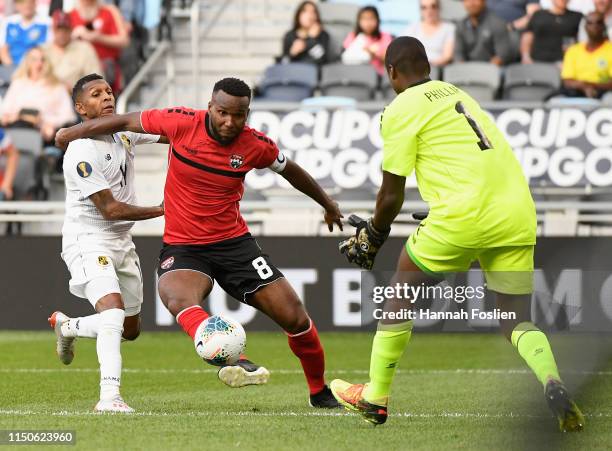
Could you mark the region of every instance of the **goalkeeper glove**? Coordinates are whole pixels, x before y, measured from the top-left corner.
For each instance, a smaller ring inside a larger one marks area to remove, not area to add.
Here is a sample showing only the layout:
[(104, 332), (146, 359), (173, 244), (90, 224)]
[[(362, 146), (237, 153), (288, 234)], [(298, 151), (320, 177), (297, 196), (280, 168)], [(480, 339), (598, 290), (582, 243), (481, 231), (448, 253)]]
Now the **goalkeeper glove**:
[(383, 232), (378, 230), (373, 226), (371, 218), (366, 221), (355, 215), (350, 215), (348, 222), (357, 229), (355, 235), (339, 243), (339, 249), (342, 254), (345, 254), (349, 262), (354, 263), (366, 270), (372, 269), (376, 255), (386, 239), (388, 238), (390, 229)]

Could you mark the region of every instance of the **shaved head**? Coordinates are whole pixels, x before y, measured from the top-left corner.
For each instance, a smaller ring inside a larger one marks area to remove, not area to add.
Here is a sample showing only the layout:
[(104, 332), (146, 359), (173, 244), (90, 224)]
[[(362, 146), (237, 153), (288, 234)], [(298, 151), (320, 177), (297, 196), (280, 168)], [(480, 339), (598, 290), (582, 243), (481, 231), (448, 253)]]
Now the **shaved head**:
[(431, 69), (425, 49), (422, 43), (417, 38), (406, 36), (402, 36), (393, 40), (387, 49), (385, 59), (385, 65), (388, 72), (390, 65), (398, 72), (406, 76), (412, 77), (423, 78), (428, 77)]

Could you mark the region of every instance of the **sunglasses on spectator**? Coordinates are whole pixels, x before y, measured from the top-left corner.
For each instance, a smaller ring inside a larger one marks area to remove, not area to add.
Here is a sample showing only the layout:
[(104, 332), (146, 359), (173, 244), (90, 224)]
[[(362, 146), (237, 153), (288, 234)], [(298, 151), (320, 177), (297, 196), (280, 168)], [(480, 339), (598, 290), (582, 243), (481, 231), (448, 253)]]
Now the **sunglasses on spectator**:
[(605, 22), (602, 20), (595, 21), (591, 21), (587, 20), (586, 23), (586, 24), (591, 25), (601, 25), (601, 26), (605, 25)]

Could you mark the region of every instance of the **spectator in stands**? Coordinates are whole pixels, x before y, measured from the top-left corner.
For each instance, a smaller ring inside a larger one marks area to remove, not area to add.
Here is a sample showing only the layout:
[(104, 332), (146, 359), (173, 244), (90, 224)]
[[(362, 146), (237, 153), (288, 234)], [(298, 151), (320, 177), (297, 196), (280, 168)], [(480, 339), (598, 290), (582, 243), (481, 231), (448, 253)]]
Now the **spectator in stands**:
[(6, 16), (13, 14), (14, 4), (13, 0), (5, 0), (2, 2), (0, 2), (0, 19), (4, 18)]
[[(567, 7), (569, 10), (578, 12), (584, 15), (586, 15), (595, 10), (594, 1), (592, 0), (569, 0)], [(540, 3), (542, 9), (551, 9), (554, 3), (554, 0), (541, 0)]]
[(121, 0), (103, 0), (108, 4), (116, 4), (125, 22), (126, 29), (128, 33), (130, 41), (129, 45), (121, 52), (120, 64), (124, 80), (131, 80), (146, 60), (147, 47), (149, 40), (149, 31), (145, 25), (146, 24), (147, 10), (155, 9), (155, 3), (158, 2), (158, 9), (161, 5), (161, 0)]
[(97, 55), (92, 45), (88, 42), (77, 40), (73, 40), (71, 36), (72, 31), (71, 20), (69, 15), (60, 10), (56, 10), (53, 15), (53, 42), (44, 47), (45, 52), (47, 57), (51, 63), (56, 76), (66, 87), (69, 93), (77, 80), (91, 73), (101, 73), (102, 69)]
[(576, 42), (580, 22), (583, 14), (567, 9), (568, 0), (553, 0), (553, 7), (549, 10), (539, 10), (534, 13), (521, 40), (521, 57), (523, 63), (542, 62), (558, 62), (562, 60), (564, 50)]
[(29, 51), (16, 71), (2, 104), (2, 125), (15, 125), (30, 126), (39, 129), (45, 142), (53, 143), (56, 130), (67, 124), (74, 123), (76, 119), (71, 100), (69, 95), (62, 83), (55, 77), (50, 63), (46, 58), (42, 49), (37, 47)]
[(386, 50), (393, 38), (390, 34), (380, 30), (380, 18), (377, 9), (372, 6), (367, 6), (360, 9), (357, 15), (356, 25), (355, 30), (348, 34), (343, 43), (344, 50), (341, 57), (344, 64), (371, 64), (382, 77), (385, 73), (384, 61)]
[[(612, 37), (612, 0), (594, 0), (594, 11), (598, 12), (603, 15), (606, 26), (608, 38)], [(579, 30), (579, 42), (586, 42), (588, 38), (586, 31), (586, 19), (583, 19), (580, 25)]]
[(50, 11), (50, 6), (51, 0), (36, 0), (36, 8), (37, 14), (45, 16), (51, 16)]
[(599, 98), (608, 91), (612, 90), (612, 44), (607, 37), (604, 16), (598, 12), (593, 12), (586, 17), (586, 30), (588, 37), (587, 43), (576, 43), (568, 49), (563, 60), (562, 78), (563, 82), (562, 94), (569, 96)]
[(443, 66), (451, 62), (453, 57), (455, 41), (455, 25), (441, 20), (440, 11), (440, 0), (420, 0), (421, 22), (409, 25), (404, 34), (408, 36), (416, 37), (422, 42), (426, 50), (431, 65), (436, 66)]
[(524, 30), (527, 26), (530, 19), (534, 12), (540, 9), (540, 5), (539, 0), (488, 0), (487, 5), (489, 9), (499, 17), (509, 24), (511, 30)]
[(515, 54), (510, 39), (506, 23), (486, 8), (486, 0), (462, 0), (468, 16), (458, 23), (455, 36), (455, 43), (454, 60), (458, 62), (465, 61), (484, 61), (499, 65), (503, 65), (513, 61)]
[(120, 12), (121, 17), (124, 19), (126, 28), (128, 35), (132, 33), (134, 24), (140, 24), (143, 22), (146, 7), (145, 0), (103, 0), (104, 3), (108, 5), (116, 5)]
[(99, 0), (78, 0), (76, 8), (69, 12), (73, 28), (72, 37), (91, 43), (95, 49), (103, 68), (105, 78), (117, 94), (122, 89), (122, 79), (119, 61), (121, 54), (121, 50), (129, 45), (129, 37), (124, 21), (117, 7), (113, 5), (102, 5)]
[(0, 128), (0, 201), (7, 200), (11, 200), (13, 197), (13, 185), (17, 169), (19, 156), (17, 149), (14, 146), (3, 128)]
[(292, 30), (286, 33), (283, 40), (283, 49), (282, 62), (302, 62), (320, 64), (326, 63), (329, 50), (330, 36), (323, 28), (321, 24), (319, 12), (315, 3), (311, 1), (303, 1), (296, 11)]
[(51, 40), (51, 30), (49, 17), (36, 15), (36, 0), (15, 0), (15, 7), (18, 13), (10, 16), (5, 19), (0, 26), (0, 58), (5, 65), (18, 65), (21, 61), (24, 55), (32, 48), (45, 44)]

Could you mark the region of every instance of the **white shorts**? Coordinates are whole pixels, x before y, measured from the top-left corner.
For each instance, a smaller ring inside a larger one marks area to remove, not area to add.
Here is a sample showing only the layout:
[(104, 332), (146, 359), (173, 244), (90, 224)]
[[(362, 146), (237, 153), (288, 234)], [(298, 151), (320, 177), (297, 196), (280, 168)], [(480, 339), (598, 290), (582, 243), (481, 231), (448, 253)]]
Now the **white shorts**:
[(123, 301), (126, 316), (134, 316), (140, 312), (143, 299), (143, 285), (139, 259), (136, 253), (134, 244), (130, 234), (117, 237), (111, 237), (88, 234), (81, 234), (74, 237), (64, 237), (62, 257), (70, 272), (71, 278), (69, 285), (70, 292), (76, 296), (88, 299), (94, 308), (99, 299), (111, 293), (119, 293)]

